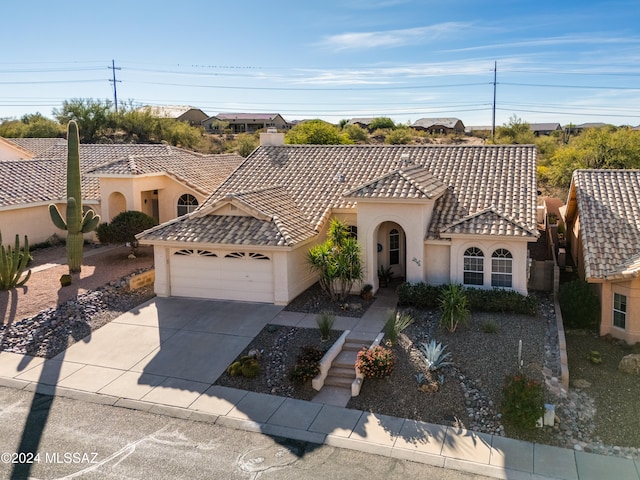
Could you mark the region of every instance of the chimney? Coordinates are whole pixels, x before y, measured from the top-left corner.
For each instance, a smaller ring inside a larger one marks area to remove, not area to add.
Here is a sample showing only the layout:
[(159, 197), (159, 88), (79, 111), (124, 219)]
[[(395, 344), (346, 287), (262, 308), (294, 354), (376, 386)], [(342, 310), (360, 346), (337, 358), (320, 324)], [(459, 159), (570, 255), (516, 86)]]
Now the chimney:
[(260, 146), (279, 146), (284, 145), (284, 139), (285, 133), (278, 133), (276, 128), (272, 127), (268, 127), (266, 133), (260, 133)]

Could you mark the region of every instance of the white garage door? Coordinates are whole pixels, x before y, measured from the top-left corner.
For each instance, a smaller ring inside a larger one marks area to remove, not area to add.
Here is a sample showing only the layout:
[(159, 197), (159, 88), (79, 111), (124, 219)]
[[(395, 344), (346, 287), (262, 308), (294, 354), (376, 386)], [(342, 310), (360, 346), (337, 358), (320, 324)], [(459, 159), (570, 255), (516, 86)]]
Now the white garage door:
[(171, 296), (177, 296), (262, 302), (273, 303), (274, 299), (273, 272), (272, 261), (268, 255), (252, 252), (216, 252), (194, 249), (173, 251), (170, 257), (170, 268)]

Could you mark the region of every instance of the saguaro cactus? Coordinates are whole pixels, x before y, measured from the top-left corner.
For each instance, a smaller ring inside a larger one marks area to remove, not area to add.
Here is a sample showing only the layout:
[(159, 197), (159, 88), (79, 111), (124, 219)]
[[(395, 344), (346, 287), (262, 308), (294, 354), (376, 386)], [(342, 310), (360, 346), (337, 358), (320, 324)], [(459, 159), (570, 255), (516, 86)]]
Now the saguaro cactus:
[(9, 244), (6, 248), (2, 243), (2, 236), (0, 231), (0, 290), (6, 290), (24, 285), (30, 277), (31, 271), (30, 269), (23, 278), (21, 278), (28, 262), (29, 258), (29, 248), (27, 236), (24, 237), (25, 242), (23, 252), (21, 252), (18, 234), (16, 236), (14, 249)]
[(66, 223), (62, 217), (56, 205), (52, 204), (49, 207), (51, 218), (56, 227), (67, 231), (66, 247), (68, 264), (70, 273), (79, 273), (81, 269), (83, 252), (83, 235), (96, 229), (101, 218), (89, 209), (83, 217), (82, 209), (81, 182), (78, 127), (75, 121), (70, 121), (68, 126), (67, 187)]

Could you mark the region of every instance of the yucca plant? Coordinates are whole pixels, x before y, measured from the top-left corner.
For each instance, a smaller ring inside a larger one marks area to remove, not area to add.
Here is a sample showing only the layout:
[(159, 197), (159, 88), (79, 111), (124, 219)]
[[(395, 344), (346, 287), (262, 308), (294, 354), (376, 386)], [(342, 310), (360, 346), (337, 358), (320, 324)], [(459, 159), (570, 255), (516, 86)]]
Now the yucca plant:
[(460, 323), (466, 324), (468, 318), (470, 313), (467, 302), (467, 297), (463, 287), (457, 284), (451, 284), (443, 288), (440, 297), (441, 325), (445, 327), (451, 333), (455, 332)]
[(451, 354), (450, 352), (444, 352), (447, 346), (443, 346), (440, 342), (436, 342), (432, 339), (429, 343), (421, 343), (420, 350), (424, 361), (428, 369), (432, 371), (439, 370), (437, 369), (453, 364), (447, 360)]
[(385, 336), (390, 344), (395, 344), (400, 333), (409, 326), (414, 323), (414, 318), (410, 315), (406, 313), (402, 313), (395, 311), (390, 311), (388, 317), (388, 319), (383, 329)]
[(16, 235), (14, 247), (2, 245), (2, 236), (0, 231), (0, 290), (6, 290), (22, 286), (27, 282), (31, 274), (31, 269), (23, 276), (24, 271), (30, 258), (28, 239), (26, 235), (24, 238), (24, 246), (21, 250), (19, 240), (19, 236)]

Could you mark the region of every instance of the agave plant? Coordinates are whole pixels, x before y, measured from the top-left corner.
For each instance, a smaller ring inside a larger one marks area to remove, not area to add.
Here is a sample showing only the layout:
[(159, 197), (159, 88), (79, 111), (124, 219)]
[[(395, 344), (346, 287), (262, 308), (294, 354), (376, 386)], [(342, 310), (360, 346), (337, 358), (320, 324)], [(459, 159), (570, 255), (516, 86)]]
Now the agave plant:
[(451, 354), (450, 352), (444, 352), (447, 346), (443, 346), (440, 342), (436, 342), (432, 339), (429, 343), (421, 343), (420, 350), (424, 361), (428, 369), (432, 371), (439, 370), (437, 369), (453, 364), (447, 360)]

